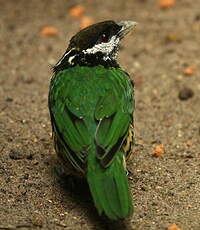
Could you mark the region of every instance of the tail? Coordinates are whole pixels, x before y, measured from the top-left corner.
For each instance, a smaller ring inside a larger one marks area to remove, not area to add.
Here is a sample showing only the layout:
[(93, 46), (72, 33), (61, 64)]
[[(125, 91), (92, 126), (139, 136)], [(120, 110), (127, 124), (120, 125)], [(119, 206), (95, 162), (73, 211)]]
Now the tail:
[(88, 166), (87, 179), (94, 203), (100, 216), (103, 212), (109, 219), (116, 220), (122, 218), (128, 217), (128, 216), (132, 215), (133, 211), (132, 199), (128, 184), (128, 179), (124, 170), (123, 161), (122, 157), (116, 156), (112, 163), (109, 167), (105, 168), (102, 167), (96, 158), (90, 159), (88, 162)]

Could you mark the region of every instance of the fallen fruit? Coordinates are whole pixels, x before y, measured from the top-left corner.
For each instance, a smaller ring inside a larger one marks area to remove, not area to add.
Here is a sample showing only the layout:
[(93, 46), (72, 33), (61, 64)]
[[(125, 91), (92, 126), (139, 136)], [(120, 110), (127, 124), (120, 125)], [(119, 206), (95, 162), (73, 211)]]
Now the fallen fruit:
[(183, 70), (183, 74), (187, 75), (191, 75), (197, 71), (197, 68), (193, 66), (194, 67), (190, 66), (192, 67), (188, 67)]
[(78, 5), (74, 7), (69, 10), (69, 15), (76, 18), (80, 18), (83, 14), (85, 10), (85, 7), (81, 5)]
[(158, 157), (163, 156), (165, 152), (164, 149), (164, 145), (162, 144), (159, 145), (158, 144), (152, 154), (153, 156)]
[(54, 36), (58, 34), (58, 32), (57, 28), (56, 28), (52, 26), (46, 26), (42, 28), (40, 32), (40, 35), (45, 36)]
[(175, 224), (170, 225), (167, 229), (168, 230), (181, 230), (181, 228), (180, 228)]
[(87, 16), (83, 16), (80, 21), (80, 28), (82, 29), (89, 26), (90, 25), (94, 23), (93, 19), (91, 17)]
[(173, 6), (174, 4), (175, 6), (176, 0), (160, 0), (159, 3), (160, 8), (169, 8)]

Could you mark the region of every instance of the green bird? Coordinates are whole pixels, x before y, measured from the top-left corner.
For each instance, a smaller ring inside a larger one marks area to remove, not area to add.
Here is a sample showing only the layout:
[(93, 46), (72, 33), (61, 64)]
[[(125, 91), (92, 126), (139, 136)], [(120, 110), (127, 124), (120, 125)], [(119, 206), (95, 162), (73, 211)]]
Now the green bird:
[(54, 143), (56, 152), (64, 164), (73, 174), (83, 176), (86, 178), (96, 208), (97, 208), (99, 215), (104, 214), (109, 218), (113, 220), (127, 217), (131, 215), (133, 211), (132, 196), (129, 188), (127, 175), (126, 162), (130, 154), (131, 144), (133, 141), (133, 120), (134, 104), (133, 85), (128, 74), (120, 68), (116, 60), (120, 42), (124, 37), (136, 24), (136, 22), (130, 21), (124, 21), (117, 23), (113, 21), (105, 21), (92, 25), (80, 31), (71, 38), (68, 48), (62, 57), (54, 67), (54, 75), (51, 80), (50, 85), (48, 102), (51, 120)]

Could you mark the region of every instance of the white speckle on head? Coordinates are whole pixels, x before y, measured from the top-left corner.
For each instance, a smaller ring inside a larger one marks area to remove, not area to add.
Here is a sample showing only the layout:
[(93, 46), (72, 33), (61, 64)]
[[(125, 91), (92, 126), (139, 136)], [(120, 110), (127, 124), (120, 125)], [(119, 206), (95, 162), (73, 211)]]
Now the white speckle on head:
[[(93, 46), (92, 48), (89, 48), (85, 50), (83, 50), (83, 53), (88, 54), (94, 54), (98, 52), (100, 52), (104, 54), (104, 58), (102, 59), (106, 60), (110, 59), (110, 55), (118, 45), (120, 40), (118, 37), (114, 36), (108, 41), (110, 42), (102, 42)], [(112, 58), (116, 59), (116, 55), (114, 52)]]
[[(103, 59), (105, 61), (110, 60), (110, 57), (108, 56), (104, 56)], [(114, 59), (116, 59), (115, 57)]]
[(76, 55), (69, 57), (68, 61), (70, 65), (71, 64), (74, 64), (72, 62)]

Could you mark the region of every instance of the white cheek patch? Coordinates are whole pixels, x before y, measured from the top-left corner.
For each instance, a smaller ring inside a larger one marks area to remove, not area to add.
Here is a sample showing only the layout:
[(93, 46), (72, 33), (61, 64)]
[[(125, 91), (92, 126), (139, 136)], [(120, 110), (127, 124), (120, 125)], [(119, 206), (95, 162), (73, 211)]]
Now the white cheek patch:
[(116, 36), (113, 36), (110, 40), (109, 42), (105, 43), (104, 42), (97, 44), (93, 47), (82, 51), (84, 52), (82, 53), (89, 54), (94, 54), (98, 52), (104, 53), (105, 55), (104, 59), (109, 59), (109, 54), (111, 54), (115, 47), (119, 45), (118, 44), (120, 40), (119, 38), (116, 38)]

